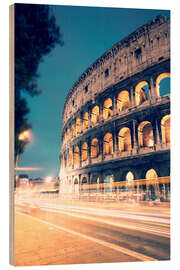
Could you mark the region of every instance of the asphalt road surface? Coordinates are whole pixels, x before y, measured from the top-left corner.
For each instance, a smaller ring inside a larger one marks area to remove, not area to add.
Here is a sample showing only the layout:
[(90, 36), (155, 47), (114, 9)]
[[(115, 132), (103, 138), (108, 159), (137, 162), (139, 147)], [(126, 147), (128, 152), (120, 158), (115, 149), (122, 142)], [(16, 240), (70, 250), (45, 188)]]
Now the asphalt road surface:
[[(48, 226), (47, 235), (51, 230), (55, 230), (57, 235), (63, 235), (60, 241), (56, 243), (54, 248), (66, 246), (66, 255), (64, 259), (62, 252), (56, 255), (56, 261), (46, 256), (41, 258), (41, 262), (45, 264), (57, 264), (105, 262), (151, 261), (162, 260), (170, 260), (170, 218), (169, 207), (153, 206), (148, 207), (136, 205), (125, 205), (111, 204), (107, 204), (85, 203), (70, 203), (59, 201), (28, 199), (17, 199), (15, 204), (16, 214), (21, 216), (21, 223), (19, 226), (23, 226), (23, 218), (29, 217), (29, 223), (34, 222)], [(81, 253), (75, 251), (76, 247), (78, 250), (78, 242), (82, 247)], [(37, 264), (32, 259), (30, 264), (22, 263), (22, 265), (30, 265)], [(35, 237), (29, 229), (28, 237)], [(73, 237), (67, 245), (69, 237)], [(26, 246), (20, 250), (25, 252)], [(51, 235), (49, 235), (49, 242), (51, 242)], [(38, 251), (35, 252), (38, 256)], [(100, 251), (97, 255), (97, 251)]]

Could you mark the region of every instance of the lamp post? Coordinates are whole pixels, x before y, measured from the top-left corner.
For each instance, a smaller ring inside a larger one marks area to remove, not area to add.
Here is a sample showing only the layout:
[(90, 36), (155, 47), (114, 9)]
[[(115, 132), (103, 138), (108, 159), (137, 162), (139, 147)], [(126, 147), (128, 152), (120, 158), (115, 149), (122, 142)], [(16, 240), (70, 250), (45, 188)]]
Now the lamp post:
[[(18, 139), (19, 141), (26, 142), (30, 142), (31, 140), (31, 135), (30, 130), (25, 130), (19, 134)], [(14, 171), (15, 169), (15, 182), (16, 180), (16, 171), (18, 166), (19, 156), (20, 154), (17, 153), (15, 162), (15, 166)]]

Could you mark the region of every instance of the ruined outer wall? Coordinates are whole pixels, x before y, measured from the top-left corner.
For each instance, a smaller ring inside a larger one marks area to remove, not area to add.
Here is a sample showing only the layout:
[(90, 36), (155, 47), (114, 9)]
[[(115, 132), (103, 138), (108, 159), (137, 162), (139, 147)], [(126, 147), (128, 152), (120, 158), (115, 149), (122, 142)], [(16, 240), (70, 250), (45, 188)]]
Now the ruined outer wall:
[[(121, 41), (116, 44), (110, 49), (107, 51), (98, 59), (83, 73), (70, 90), (65, 102), (63, 112), (63, 131), (68, 122), (79, 109), (89, 101), (94, 99), (97, 95), (101, 93), (111, 86), (116, 84), (137, 73), (170, 58), (170, 20), (162, 16), (158, 16), (157, 18), (142, 26)], [(109, 74), (108, 78), (105, 77), (105, 73), (108, 69)], [(141, 59), (138, 59), (138, 53), (142, 54)], [(86, 87), (88, 87), (88, 91), (86, 92)]]

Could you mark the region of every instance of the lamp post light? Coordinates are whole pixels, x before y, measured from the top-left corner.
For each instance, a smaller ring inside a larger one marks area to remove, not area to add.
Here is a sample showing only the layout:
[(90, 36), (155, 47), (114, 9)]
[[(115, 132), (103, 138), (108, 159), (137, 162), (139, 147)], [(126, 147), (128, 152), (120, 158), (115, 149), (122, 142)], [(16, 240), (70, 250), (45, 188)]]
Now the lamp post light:
[[(31, 140), (31, 134), (30, 130), (25, 130), (19, 134), (18, 139), (19, 141), (26, 142), (30, 142)], [(15, 174), (14, 177), (16, 182), (16, 171), (18, 167), (19, 155), (21, 154), (17, 153), (15, 162), (15, 166), (14, 171), (15, 169)]]

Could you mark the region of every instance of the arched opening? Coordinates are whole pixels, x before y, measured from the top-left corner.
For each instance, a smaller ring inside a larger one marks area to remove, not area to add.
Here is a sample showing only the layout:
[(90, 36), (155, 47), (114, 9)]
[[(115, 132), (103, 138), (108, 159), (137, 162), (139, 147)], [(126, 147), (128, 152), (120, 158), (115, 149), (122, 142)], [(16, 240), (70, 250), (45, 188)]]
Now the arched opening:
[(111, 133), (106, 133), (105, 137), (104, 135), (103, 146), (103, 154), (106, 155), (113, 154), (113, 137)]
[(162, 97), (160, 96), (164, 96), (170, 94), (170, 73), (163, 73), (159, 75), (156, 80), (156, 86), (157, 96)]
[(88, 146), (86, 142), (84, 142), (82, 146), (82, 161), (86, 161), (88, 158)]
[(71, 137), (74, 137), (75, 133), (74, 134), (75, 129), (74, 122), (71, 127)]
[(88, 112), (85, 112), (83, 116), (83, 130), (87, 129), (88, 127)]
[(151, 99), (150, 98), (149, 91), (149, 86), (147, 82), (145, 81), (143, 81), (139, 83), (138, 84), (135, 89), (135, 97), (136, 105), (140, 105), (147, 100)]
[(153, 169), (149, 169), (146, 173), (145, 179), (146, 178), (147, 180), (151, 180), (159, 178), (158, 177), (158, 176), (155, 170)]
[(131, 184), (133, 181), (134, 180), (134, 176), (132, 172), (130, 170), (126, 175), (126, 181)]
[(130, 151), (132, 148), (131, 142), (131, 138), (130, 129), (126, 127), (122, 128), (119, 132), (118, 137), (118, 144), (119, 148), (118, 146), (120, 152), (126, 151)]
[(107, 119), (112, 116), (113, 112), (112, 111), (112, 102), (111, 98), (109, 98), (105, 100), (103, 107), (103, 118), (106, 119)]
[(68, 155), (68, 166), (71, 167), (72, 166), (73, 158), (73, 154), (72, 149), (70, 149)]
[(141, 122), (138, 128), (138, 138), (139, 146), (142, 147), (150, 147), (154, 146), (154, 138), (153, 131), (151, 123), (147, 121), (142, 121), (144, 122)]
[(77, 145), (74, 150), (74, 165), (79, 166), (80, 159), (79, 156), (79, 148)]
[(91, 158), (95, 158), (98, 157), (99, 153), (99, 143), (97, 138), (94, 138), (91, 143)]
[(160, 197), (160, 190), (159, 185), (157, 179), (158, 181), (158, 176), (156, 171), (154, 169), (150, 169), (146, 172), (146, 176), (145, 177), (147, 181), (146, 184), (146, 198), (147, 200), (151, 199), (149, 200), (154, 200)]
[(91, 120), (93, 124), (96, 124), (99, 120), (99, 105), (98, 107), (97, 105), (93, 107), (91, 115)]
[(162, 139), (162, 143), (170, 143), (170, 115), (167, 115), (163, 117), (161, 121), (161, 127)]
[(77, 118), (76, 121), (76, 133), (77, 135), (80, 134), (81, 130), (81, 122), (80, 118)]
[(130, 104), (129, 99), (129, 95), (128, 91), (121, 91), (118, 96), (117, 99), (117, 108), (118, 112), (126, 110), (128, 107), (129, 109)]

